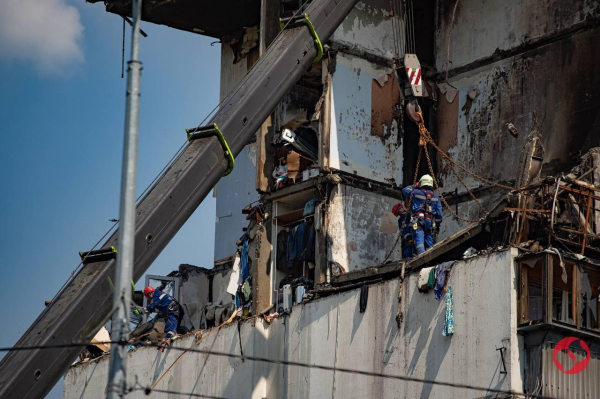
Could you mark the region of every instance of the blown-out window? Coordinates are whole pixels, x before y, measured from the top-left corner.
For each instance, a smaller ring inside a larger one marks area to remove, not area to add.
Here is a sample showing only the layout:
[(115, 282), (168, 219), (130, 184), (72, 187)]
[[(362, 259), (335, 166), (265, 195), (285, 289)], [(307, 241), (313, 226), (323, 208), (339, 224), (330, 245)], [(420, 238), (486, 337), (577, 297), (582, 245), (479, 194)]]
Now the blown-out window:
[(518, 267), (519, 289), (518, 311), (519, 325), (523, 326), (541, 323), (550, 324), (554, 323), (576, 328), (600, 331), (600, 267), (582, 262), (578, 262), (549, 254), (543, 254), (523, 258), (519, 260)]

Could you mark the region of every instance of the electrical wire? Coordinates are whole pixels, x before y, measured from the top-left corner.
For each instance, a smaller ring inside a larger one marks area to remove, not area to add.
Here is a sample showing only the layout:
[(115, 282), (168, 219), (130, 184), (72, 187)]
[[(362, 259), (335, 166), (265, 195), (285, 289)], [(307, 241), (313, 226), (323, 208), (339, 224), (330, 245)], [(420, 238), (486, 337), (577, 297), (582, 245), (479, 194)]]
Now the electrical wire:
[[(246, 355), (239, 355), (231, 353), (199, 349), (191, 348), (182, 348), (174, 346), (169, 346), (167, 350), (181, 351), (186, 352), (197, 353), (209, 356), (223, 357), (245, 361), (253, 361), (287, 366), (291, 366), (352, 374), (361, 375), (371, 377), (414, 382), (428, 384), (471, 390), (505, 394), (516, 396), (525, 396), (525, 394), (519, 394), (512, 391), (474, 385), (412, 377), (404, 375), (390, 374), (354, 369), (343, 367), (336, 367), (314, 364), (305, 363), (296, 361), (273, 359), (263, 357)], [(63, 347), (86, 346), (90, 343), (69, 343), (71, 344), (58, 345), (36, 346), (5, 348), (0, 348), (0, 352), (10, 350), (50, 349), (50, 348)], [(103, 341), (96, 344), (113, 344), (126, 345), (129, 343), (122, 341)], [(158, 344), (151, 343), (140, 345), (143, 347), (154, 347), (161, 348)], [(530, 397), (545, 399), (553, 399), (552, 397), (540, 395), (534, 395)], [(147, 392), (149, 388), (142, 388)], [(150, 393), (155, 390), (151, 389)]]
[(182, 396), (202, 398), (209, 399), (231, 399), (226, 397), (208, 395), (184, 392), (175, 391), (171, 390), (153, 389), (146, 388), (142, 387), (138, 387), (130, 390), (127, 392), (144, 391), (147, 397), (154, 393), (160, 393), (164, 394)]

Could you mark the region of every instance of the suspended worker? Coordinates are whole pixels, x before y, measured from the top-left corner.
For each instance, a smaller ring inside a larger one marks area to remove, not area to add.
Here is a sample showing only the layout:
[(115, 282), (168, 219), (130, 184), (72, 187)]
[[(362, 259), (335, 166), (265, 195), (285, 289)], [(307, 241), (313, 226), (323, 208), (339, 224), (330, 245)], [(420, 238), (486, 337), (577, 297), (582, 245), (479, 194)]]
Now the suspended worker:
[(392, 212), (398, 219), (398, 224), (400, 231), (402, 243), (402, 250), (404, 259), (408, 259), (414, 257), (415, 252), (414, 241), (411, 234), (410, 227), (411, 229), (410, 219), (410, 215), (402, 203), (398, 203), (392, 208)]
[(420, 254), (432, 247), (434, 243), (434, 233), (438, 231), (442, 220), (442, 209), (439, 197), (433, 190), (433, 178), (427, 174), (422, 176), (417, 184), (404, 187), (402, 190), (403, 195), (408, 198), (412, 197), (412, 215), (410, 221), (410, 231), (415, 244), (416, 253)]
[(148, 313), (158, 312), (160, 317), (165, 318), (165, 339), (159, 343), (159, 349), (170, 345), (170, 344), (175, 334), (176, 335), (182, 311), (178, 302), (172, 297), (166, 293), (154, 288), (148, 285), (144, 290), (143, 293), (149, 303), (144, 310)]

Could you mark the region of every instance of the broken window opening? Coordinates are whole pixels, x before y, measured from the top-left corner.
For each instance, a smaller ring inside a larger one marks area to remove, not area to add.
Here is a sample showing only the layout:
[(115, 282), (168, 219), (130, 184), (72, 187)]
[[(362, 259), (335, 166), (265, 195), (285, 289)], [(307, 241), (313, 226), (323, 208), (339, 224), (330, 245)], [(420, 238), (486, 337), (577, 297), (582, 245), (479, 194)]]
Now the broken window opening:
[(580, 326), (585, 329), (600, 330), (600, 320), (598, 316), (600, 313), (600, 271), (588, 267), (582, 266), (580, 270), (581, 304), (581, 321)]
[(522, 259), (519, 263), (519, 294), (518, 305), (520, 326), (542, 323), (549, 324), (560, 324), (582, 330), (589, 330), (600, 331), (600, 270), (587, 265), (579, 265), (573, 261), (565, 260), (549, 254), (547, 255)]
[(563, 270), (558, 263), (553, 268), (552, 304), (552, 319), (563, 323), (574, 324), (573, 311), (573, 274), (573, 265), (565, 265), (565, 270)]
[[(318, 176), (321, 168), (319, 164), (320, 155), (319, 126), (320, 111), (323, 86), (320, 81), (321, 68), (320, 64), (307, 72), (295, 87), (280, 104), (278, 112), (276, 131), (265, 155), (273, 160), (272, 178), (269, 190), (272, 192)], [(317, 85), (317, 89), (312, 87)]]

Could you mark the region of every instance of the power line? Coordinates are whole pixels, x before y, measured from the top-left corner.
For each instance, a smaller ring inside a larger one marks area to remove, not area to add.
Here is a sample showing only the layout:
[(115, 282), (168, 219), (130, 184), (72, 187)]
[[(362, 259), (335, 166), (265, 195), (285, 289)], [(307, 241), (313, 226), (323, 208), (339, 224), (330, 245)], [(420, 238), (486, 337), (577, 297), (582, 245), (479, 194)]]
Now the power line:
[[(342, 367), (334, 367), (322, 365), (304, 363), (295, 361), (273, 359), (256, 356), (243, 355), (239, 355), (231, 353), (207, 350), (191, 348), (184, 348), (172, 346), (167, 350), (181, 351), (231, 358), (245, 361), (247, 360), (288, 366), (292, 366), (353, 374), (373, 377), (435, 385), (472, 390), (511, 395), (525, 395), (506, 390), (451, 382), (447, 382), (399, 375), (380, 373), (370, 371), (353, 369)], [(61, 344), (41, 346), (18, 347), (8, 348), (0, 348), (0, 352), (10, 350), (24, 350), (43, 349), (60, 348), (91, 345), (88, 343), (71, 343), (69, 344)], [(553, 397), (540, 395), (526, 395), (529, 398), (550, 399), (554, 399)], [(127, 342), (105, 341), (98, 344), (112, 344), (127, 345)], [(158, 344), (149, 343), (140, 345), (147, 347), (159, 347)], [(151, 391), (159, 392), (161, 391), (152, 389)], [(147, 391), (149, 388), (142, 388)]]
[(183, 396), (210, 399), (229, 399), (231, 398), (216, 396), (206, 395), (202, 394), (181, 392), (169, 390), (153, 389), (141, 387), (142, 388), (136, 388), (129, 391), (129, 392), (140, 391), (144, 391), (147, 396), (151, 395), (153, 393), (160, 393), (172, 395), (176, 395)]

